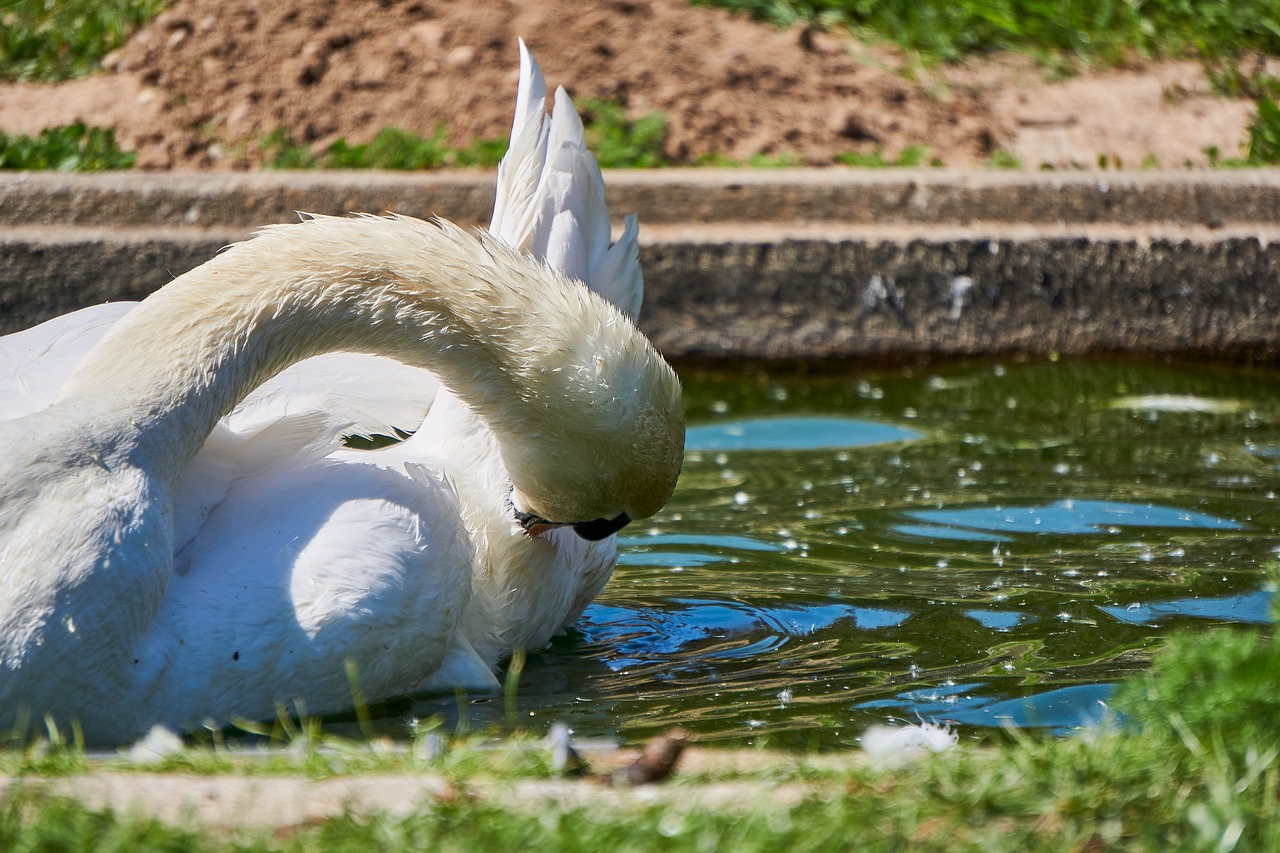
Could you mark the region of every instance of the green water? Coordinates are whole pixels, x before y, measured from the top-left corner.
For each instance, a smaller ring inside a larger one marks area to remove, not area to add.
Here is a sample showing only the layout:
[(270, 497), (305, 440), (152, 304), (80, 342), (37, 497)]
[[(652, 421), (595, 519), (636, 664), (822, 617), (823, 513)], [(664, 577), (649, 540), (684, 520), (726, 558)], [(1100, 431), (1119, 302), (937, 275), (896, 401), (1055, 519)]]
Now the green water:
[(389, 721), (442, 715), (446, 726), (514, 725), (538, 731), (561, 719), (581, 735), (638, 739), (679, 723), (707, 740), (801, 748), (854, 745), (867, 725), (892, 720), (947, 722), (973, 734), (1010, 724), (1064, 732), (1102, 716), (1111, 684), (1140, 668), (1170, 630), (1268, 622), (1268, 566), (1280, 552), (1280, 376), (1271, 372), (1128, 362), (975, 363), (971, 365), (818, 379), (686, 376), (689, 449), (678, 492), (661, 515), (624, 530), (622, 560), (608, 588), (569, 634), (528, 658), (514, 705), (500, 697), (430, 698), (387, 710)]

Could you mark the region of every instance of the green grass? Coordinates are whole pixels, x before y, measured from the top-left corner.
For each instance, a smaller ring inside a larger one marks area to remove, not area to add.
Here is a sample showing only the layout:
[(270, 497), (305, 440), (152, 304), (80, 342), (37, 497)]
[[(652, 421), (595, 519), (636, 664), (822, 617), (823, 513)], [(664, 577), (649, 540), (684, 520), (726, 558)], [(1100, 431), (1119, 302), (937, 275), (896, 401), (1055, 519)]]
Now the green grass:
[(602, 168), (652, 168), (670, 164), (664, 150), (669, 121), (660, 112), (652, 112), (635, 119), (628, 118), (623, 105), (597, 99), (585, 98), (576, 103), (583, 116), (588, 144), (597, 157)]
[(775, 154), (758, 153), (750, 155), (745, 161), (732, 158), (719, 152), (709, 152), (698, 157), (695, 165), (702, 167), (729, 168), (739, 168), (746, 166), (757, 169), (775, 169), (799, 167), (806, 165), (803, 158), (794, 152), (785, 151)]
[[(430, 138), (393, 127), (383, 128), (370, 143), (352, 144), (341, 138), (318, 156), (307, 146), (295, 142), (285, 128), (278, 128), (261, 139), (258, 144), (265, 167), (277, 169), (356, 169), (417, 170), (459, 167), (494, 168), (505, 153), (508, 142), (500, 139), (482, 139), (465, 148), (447, 146), (445, 126), (439, 124)], [(671, 164), (663, 151), (667, 130), (667, 120), (659, 113), (650, 113), (637, 119), (629, 119), (621, 104), (584, 98), (579, 105), (582, 111), (588, 143), (603, 168), (652, 168)], [(798, 159), (792, 158), (784, 162), (759, 165), (799, 165)]]
[(1014, 154), (1004, 149), (1000, 149), (992, 153), (988, 159), (987, 163), (987, 167), (991, 169), (1004, 170), (1019, 170), (1024, 168), (1025, 164)]
[(1280, 108), (1276, 101), (1266, 95), (1261, 95), (1256, 102), (1256, 113), (1249, 127), (1249, 138), (1247, 160), (1248, 165), (1280, 165)]
[(713, 5), (741, 11), (785, 27), (800, 21), (824, 27), (841, 26), (867, 33), (894, 44), (929, 61), (955, 61), (972, 54), (1008, 50), (1036, 53), (1064, 52), (1108, 63), (1118, 62), (1135, 53), (1147, 56), (1231, 56), (1251, 49), (1280, 55), (1280, 5), (1270, 0), (1180, 0), (1047, 2), (1043, 0), (694, 0), (697, 5)]
[(927, 164), (934, 167), (943, 166), (942, 161), (936, 158), (928, 159), (929, 148), (919, 144), (906, 147), (895, 160), (888, 160), (884, 158), (882, 149), (878, 148), (870, 154), (850, 151), (837, 156), (838, 162), (845, 165), (864, 168), (915, 168)]
[(334, 143), (325, 155), (327, 168), (418, 170), (449, 167), (496, 167), (508, 146), (504, 140), (481, 140), (466, 149), (452, 148), (445, 145), (445, 129), (441, 124), (431, 137), (422, 137), (411, 132), (389, 127), (381, 130), (369, 144), (349, 145), (343, 140)]
[(370, 143), (352, 144), (341, 138), (320, 155), (314, 154), (310, 148), (294, 141), (285, 128), (278, 128), (258, 141), (264, 167), (274, 169), (374, 169), (410, 171), (456, 167), (496, 167), (507, 148), (506, 140), (479, 140), (466, 148), (454, 148), (445, 144), (445, 130), (441, 124), (430, 138), (394, 127), (383, 128)]
[(78, 122), (72, 125), (44, 129), (37, 136), (0, 134), (0, 169), (21, 170), (41, 170), (89, 172), (132, 168), (136, 158), (135, 153), (121, 151), (117, 145), (114, 130), (87, 126)]
[(95, 70), (104, 56), (121, 45), (129, 33), (150, 19), (164, 7), (166, 0), (0, 0), (0, 80), (23, 80), (51, 82), (81, 77)]

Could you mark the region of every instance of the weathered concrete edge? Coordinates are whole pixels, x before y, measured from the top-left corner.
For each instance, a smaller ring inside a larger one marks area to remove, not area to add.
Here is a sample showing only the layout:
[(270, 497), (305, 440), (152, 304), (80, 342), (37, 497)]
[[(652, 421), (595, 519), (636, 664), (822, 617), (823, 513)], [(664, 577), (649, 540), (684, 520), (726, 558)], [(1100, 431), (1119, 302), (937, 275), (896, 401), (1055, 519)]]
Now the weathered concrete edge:
[(661, 807), (683, 813), (706, 811), (744, 812), (764, 808), (789, 809), (831, 787), (815, 782), (779, 782), (753, 779), (669, 784), (628, 789), (611, 787), (587, 780), (520, 780), (506, 783), (478, 781), (459, 786), (438, 774), (368, 774), (319, 780), (287, 775), (259, 776), (193, 776), (180, 774), (104, 773), (42, 780), (0, 778), (0, 798), (22, 789), (49, 797), (79, 801), (88, 808), (126, 814), (138, 814), (178, 826), (196, 825), (209, 829), (289, 830), (348, 815), (400, 818), (453, 803), (461, 797), (482, 800), (532, 818), (552, 807), (612, 812)]
[[(1280, 354), (1280, 241), (1240, 235), (1201, 240), (1127, 237), (1112, 239), (1042, 235), (1026, 238), (995, 235), (935, 239), (789, 239), (650, 241), (642, 246), (647, 298), (640, 326), (670, 359), (706, 361), (839, 362), (852, 359), (890, 361), (1014, 352), (1077, 354), (1119, 351), (1207, 355), (1232, 359), (1275, 360)], [(153, 236), (105, 231), (89, 236), (14, 237), (0, 232), (0, 331), (13, 331), (71, 310), (104, 301), (140, 298), (244, 235), (244, 231), (192, 230)]]
[[(601, 783), (601, 778), (634, 761), (636, 751), (578, 744), (580, 755), (595, 774), (595, 778), (502, 780), (477, 774), (461, 783), (424, 767), (420, 772), (362, 772), (317, 780), (296, 774), (155, 772), (143, 766), (121, 767), (122, 759), (116, 755), (88, 773), (66, 777), (0, 777), (0, 799), (22, 790), (53, 797), (78, 800), (91, 808), (139, 814), (182, 825), (194, 822), (209, 828), (287, 829), (346, 814), (402, 816), (452, 802), (460, 796), (479, 798), (533, 816), (549, 807), (631, 810), (657, 806), (685, 811), (758, 809), (770, 805), (788, 809), (829, 788), (831, 784), (813, 780), (777, 782), (780, 774), (795, 779), (808, 773), (837, 774), (871, 761), (861, 750), (807, 756), (766, 750), (721, 749), (693, 746), (684, 750), (672, 780), (659, 784), (624, 789)], [(899, 756), (898, 761), (928, 760), (927, 754)]]
[[(1280, 223), (1280, 170), (1136, 173), (1046, 173), (931, 170), (673, 170), (608, 172), (607, 201), (615, 214), (636, 213), (643, 224), (739, 222), (946, 223), (1159, 223), (1216, 227), (1242, 222)], [(421, 217), (437, 214), (465, 223), (486, 223), (492, 210), (494, 178), (488, 171), (407, 174), (370, 172), (148, 173), (139, 172), (66, 175), (55, 173), (0, 173), (0, 225), (184, 225), (245, 227), (294, 219), (297, 211), (330, 213), (394, 211)]]

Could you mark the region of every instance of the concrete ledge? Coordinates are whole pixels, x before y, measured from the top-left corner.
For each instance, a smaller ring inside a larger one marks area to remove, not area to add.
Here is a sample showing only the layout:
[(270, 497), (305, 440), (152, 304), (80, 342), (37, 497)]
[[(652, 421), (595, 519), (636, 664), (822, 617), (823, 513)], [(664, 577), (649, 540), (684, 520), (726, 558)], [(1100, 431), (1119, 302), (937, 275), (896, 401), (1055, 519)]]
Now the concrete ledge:
[[(608, 203), (617, 216), (635, 212), (643, 224), (746, 222), (840, 222), (852, 224), (1086, 223), (1204, 225), (1215, 227), (1243, 222), (1280, 223), (1280, 170), (1167, 173), (1082, 173), (968, 172), (945, 170), (672, 170), (609, 172), (606, 177)], [(394, 211), (420, 217), (438, 214), (462, 223), (486, 223), (492, 210), (494, 178), (490, 171), (404, 174), (371, 172), (129, 173), (66, 175), (55, 173), (0, 173), (0, 225), (250, 226), (296, 219), (296, 211), (331, 214)]]
[(200, 264), (241, 235), (226, 231), (216, 236), (207, 231), (172, 231), (149, 234), (86, 229), (48, 229), (41, 232), (20, 229), (0, 231), (0, 334), (16, 331), (79, 308), (108, 301), (139, 300), (184, 272)]
[[(1023, 174), (688, 171), (609, 175), (612, 210), (640, 209), (647, 294), (642, 326), (664, 353), (676, 360), (839, 361), (845, 359), (900, 360), (1010, 352), (1074, 354), (1125, 351), (1268, 360), (1280, 355), (1280, 172), (1108, 176)], [(12, 331), (95, 302), (142, 297), (263, 223), (294, 220), (296, 208), (325, 212), (394, 209), (421, 216), (436, 211), (465, 223), (487, 220), (492, 190), (489, 175), (271, 174), (0, 176), (0, 332)]]
[(1274, 357), (1280, 343), (1280, 244), (1245, 238), (1212, 242), (1103, 240), (1060, 238), (856, 242), (782, 241), (774, 243), (650, 246), (643, 252), (648, 288), (643, 326), (659, 349), (675, 358), (709, 360), (740, 358), (794, 361), (835, 360), (853, 358), (903, 361), (926, 355), (960, 356), (1011, 352), (1079, 354), (1116, 351), (1203, 354), (1235, 359)]

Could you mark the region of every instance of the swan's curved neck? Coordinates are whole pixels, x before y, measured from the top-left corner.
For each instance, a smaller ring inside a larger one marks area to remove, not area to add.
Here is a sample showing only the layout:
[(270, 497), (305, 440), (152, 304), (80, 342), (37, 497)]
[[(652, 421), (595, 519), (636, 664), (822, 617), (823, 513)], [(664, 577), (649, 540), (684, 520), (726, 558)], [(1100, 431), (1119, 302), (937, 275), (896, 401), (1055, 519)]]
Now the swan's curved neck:
[(178, 476), (219, 419), (259, 384), (294, 362), (323, 352), (354, 351), (382, 355), (430, 370), (491, 428), (522, 510), (564, 522), (653, 514), (672, 493), (684, 451), (679, 379), (628, 319), (586, 287), (488, 237), (465, 233), (453, 225), (396, 217), (318, 218), (294, 225), (271, 227), (166, 286), (135, 309), (92, 350), (54, 403), (80, 407), (79, 422), (92, 422), (97, 436), (117, 436), (100, 453), (140, 457), (152, 474)]
[(60, 399), (89, 407), (96, 415), (126, 423), (154, 466), (164, 458), (180, 468), (197, 451), (216, 422), (259, 384), (294, 362), (319, 353), (340, 350), (380, 354), (430, 369), (487, 420), (501, 421), (501, 410), (518, 397), (523, 355), (511, 349), (521, 344), (495, 332), (494, 325), (526, 317), (533, 307), (527, 295), (573, 287), (544, 268), (450, 226), (393, 218), (325, 219), (271, 228), (169, 284), (135, 309), (91, 353), (63, 389)]

